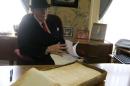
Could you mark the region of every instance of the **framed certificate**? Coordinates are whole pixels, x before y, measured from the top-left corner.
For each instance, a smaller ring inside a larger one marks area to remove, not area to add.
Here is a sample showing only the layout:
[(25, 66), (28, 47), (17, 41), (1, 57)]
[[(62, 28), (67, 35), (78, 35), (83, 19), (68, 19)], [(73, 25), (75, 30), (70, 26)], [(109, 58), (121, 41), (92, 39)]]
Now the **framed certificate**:
[(64, 27), (64, 36), (67, 37), (72, 37), (73, 35), (73, 28), (68, 26), (69, 27)]

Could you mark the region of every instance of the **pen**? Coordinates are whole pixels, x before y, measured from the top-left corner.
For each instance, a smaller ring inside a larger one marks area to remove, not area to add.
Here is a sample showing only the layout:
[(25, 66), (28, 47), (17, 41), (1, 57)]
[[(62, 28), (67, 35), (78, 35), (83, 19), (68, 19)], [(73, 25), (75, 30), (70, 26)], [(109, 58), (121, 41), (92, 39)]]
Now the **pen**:
[(10, 83), (12, 81), (13, 77), (13, 69), (11, 69), (10, 72)]

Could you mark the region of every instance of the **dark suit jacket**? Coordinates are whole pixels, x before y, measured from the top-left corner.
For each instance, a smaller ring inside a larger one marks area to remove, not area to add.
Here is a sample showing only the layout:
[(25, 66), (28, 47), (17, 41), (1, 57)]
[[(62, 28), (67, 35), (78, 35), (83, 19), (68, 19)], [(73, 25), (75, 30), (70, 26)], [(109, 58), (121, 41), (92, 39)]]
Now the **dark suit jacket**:
[(63, 30), (62, 23), (59, 17), (58, 16), (49, 14), (46, 21), (49, 28), (51, 32), (51, 34), (50, 34), (47, 32), (45, 32), (38, 22), (34, 17), (32, 14), (28, 14), (24, 16), (20, 24), (18, 34), (18, 46), (22, 55), (30, 57), (34, 60), (34, 64), (52, 64), (53, 62), (53, 61), (50, 56), (50, 54), (46, 55), (45, 52), (48, 46), (55, 44), (57, 44), (59, 42), (64, 42), (63, 35)]

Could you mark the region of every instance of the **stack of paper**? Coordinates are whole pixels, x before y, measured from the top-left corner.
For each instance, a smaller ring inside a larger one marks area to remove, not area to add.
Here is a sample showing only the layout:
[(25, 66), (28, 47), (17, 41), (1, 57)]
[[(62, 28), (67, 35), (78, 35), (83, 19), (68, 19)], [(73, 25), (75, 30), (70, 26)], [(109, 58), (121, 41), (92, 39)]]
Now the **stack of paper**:
[(85, 66), (79, 63), (75, 63), (65, 66), (49, 70), (45, 71), (40, 71), (34, 68), (31, 69), (24, 74), (19, 80), (15, 82), (12, 86), (81, 86), (86, 83), (87, 84), (83, 86), (86, 86), (91, 80), (91, 83), (95, 83), (96, 82), (92, 80), (95, 78), (96, 78), (102, 74), (102, 73), (98, 71), (91, 68)]

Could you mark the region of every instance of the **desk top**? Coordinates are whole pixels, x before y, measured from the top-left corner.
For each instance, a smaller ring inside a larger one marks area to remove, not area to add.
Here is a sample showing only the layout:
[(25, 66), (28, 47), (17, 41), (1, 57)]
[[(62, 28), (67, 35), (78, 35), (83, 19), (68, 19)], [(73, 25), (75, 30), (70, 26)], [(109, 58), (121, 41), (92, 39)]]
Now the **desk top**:
[[(90, 64), (93, 65), (99, 68), (103, 69), (107, 71), (107, 76), (105, 82), (105, 86), (130, 86), (130, 65), (122, 64), (102, 63), (104, 64)], [(33, 67), (37, 67), (36, 68), (41, 70), (45, 70), (49, 68), (53, 68), (56, 66), (50, 65), (31, 65), (29, 66), (0, 66), (0, 86), (8, 86), (17, 80), (24, 72)], [(13, 75), (11, 83), (10, 81), (10, 72), (13, 68)]]
[[(93, 45), (105, 45), (103, 44), (108, 45), (106, 44), (110, 45), (114, 45), (108, 41), (104, 40), (105, 41), (94, 40), (90, 40), (87, 42), (79, 42), (79, 44), (83, 44), (84, 46), (84, 44)], [(74, 45), (76, 42), (78, 41), (74, 41)]]
[[(45, 70), (56, 67), (57, 66), (51, 65), (28, 65), (30, 66), (25, 65), (23, 66), (0, 66), (0, 86), (9, 86), (13, 83), (24, 73), (31, 68), (34, 67), (40, 70)], [(10, 81), (10, 74), (12, 70), (13, 68), (13, 74), (12, 81)]]

